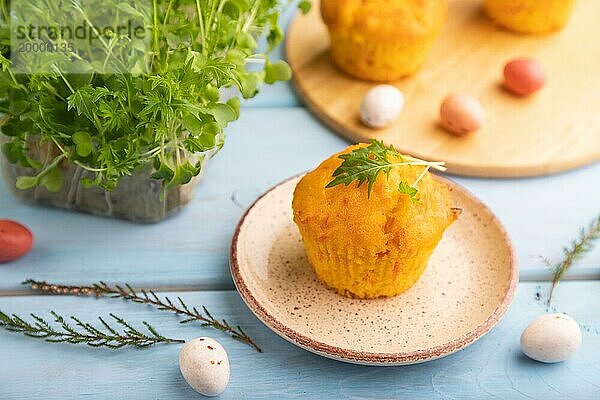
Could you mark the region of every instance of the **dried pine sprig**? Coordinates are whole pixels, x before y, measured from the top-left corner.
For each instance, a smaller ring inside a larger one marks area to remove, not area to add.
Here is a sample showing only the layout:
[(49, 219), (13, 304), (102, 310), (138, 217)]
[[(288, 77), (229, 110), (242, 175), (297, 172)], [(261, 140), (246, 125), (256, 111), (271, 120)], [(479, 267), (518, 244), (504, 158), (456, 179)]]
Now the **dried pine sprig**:
[(56, 326), (52, 324), (35, 314), (30, 314), (34, 321), (29, 323), (15, 314), (9, 315), (0, 311), (0, 327), (12, 332), (21, 333), (29, 337), (40, 338), (50, 342), (63, 342), (75, 344), (84, 343), (93, 347), (106, 347), (114, 349), (129, 346), (141, 348), (160, 343), (184, 343), (184, 340), (168, 338), (159, 334), (148, 322), (142, 321), (150, 334), (144, 333), (135, 328), (123, 319), (111, 313), (111, 317), (121, 329), (113, 327), (101, 317), (98, 318), (103, 327), (98, 328), (73, 316), (69, 317), (75, 325), (70, 325), (66, 319), (55, 312), (51, 311)]
[[(368, 187), (368, 198), (370, 196), (373, 186), (379, 174), (383, 173), (389, 176), (391, 170), (398, 167), (412, 165), (426, 167), (413, 184), (401, 181), (397, 190), (401, 193), (409, 196), (412, 201), (417, 202), (419, 201), (417, 185), (431, 168), (442, 171), (446, 170), (444, 162), (429, 162), (406, 155), (401, 154), (391, 145), (387, 146), (381, 141), (375, 139), (371, 139), (369, 146), (355, 149), (352, 152), (340, 155), (339, 158), (343, 160), (341, 165), (333, 172), (332, 179), (325, 187), (328, 188), (343, 184), (347, 186), (351, 183), (356, 181), (359, 187), (366, 182)], [(388, 156), (395, 156), (400, 158), (400, 162), (391, 162)]]
[(60, 295), (93, 296), (99, 297), (106, 296), (113, 298), (119, 298), (137, 303), (153, 305), (159, 310), (170, 311), (178, 315), (188, 317), (179, 323), (187, 323), (195, 321), (199, 321), (202, 326), (209, 326), (227, 333), (234, 339), (247, 344), (259, 352), (262, 352), (261, 348), (247, 335), (239, 325), (234, 328), (224, 319), (221, 320), (214, 318), (205, 306), (201, 307), (203, 312), (198, 311), (196, 307), (189, 308), (184, 301), (178, 296), (175, 303), (169, 298), (160, 299), (153, 291), (141, 289), (139, 293), (127, 284), (123, 286), (118, 285), (110, 286), (103, 282), (96, 283), (91, 286), (74, 286), (55, 284), (50, 284), (44, 281), (37, 281), (29, 279), (22, 283), (28, 285), (34, 290), (40, 291), (46, 293)]
[(562, 261), (555, 265), (544, 259), (547, 265), (549, 265), (553, 270), (553, 277), (547, 304), (550, 305), (553, 293), (555, 288), (566, 272), (570, 269), (574, 262), (580, 258), (586, 253), (591, 251), (596, 240), (600, 239), (600, 215), (590, 223), (587, 228), (582, 228), (579, 237), (568, 246), (563, 249), (564, 257)]

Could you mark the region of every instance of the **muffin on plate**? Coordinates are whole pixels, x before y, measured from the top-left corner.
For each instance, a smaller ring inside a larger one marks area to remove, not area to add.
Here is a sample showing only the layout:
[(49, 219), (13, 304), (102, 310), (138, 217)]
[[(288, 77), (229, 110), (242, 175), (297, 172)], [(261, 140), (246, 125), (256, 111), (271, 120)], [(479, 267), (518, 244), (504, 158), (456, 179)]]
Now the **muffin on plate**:
[(331, 56), (335, 64), (345, 72), (360, 79), (384, 82), (393, 81), (414, 73), (421, 67), (429, 50), (437, 37), (447, 16), (447, 6), (444, 0), (372, 0), (368, 1), (354, 0), (321, 0), (321, 16), (329, 31), (331, 42)]
[[(332, 156), (302, 178), (295, 189), (293, 200), (294, 219), (301, 233), (307, 256), (319, 279), (342, 295), (365, 299), (394, 296), (405, 291), (415, 284), (426, 268), (429, 258), (446, 230), (458, 216), (459, 210), (454, 208), (450, 189), (446, 184), (430, 175), (428, 166), (442, 163), (428, 163), (402, 155), (379, 142), (373, 141), (371, 145), (363, 144), (352, 146), (341, 152)], [(354, 169), (361, 163), (370, 160), (395, 164), (410, 162), (417, 165), (398, 165), (388, 170), (382, 170), (373, 180), (352, 180)], [(352, 168), (343, 173), (344, 165)]]
[(484, 8), (488, 16), (500, 25), (514, 31), (524, 33), (545, 33), (555, 31), (563, 27), (567, 22), (572, 12), (574, 5), (574, 0), (484, 0)]

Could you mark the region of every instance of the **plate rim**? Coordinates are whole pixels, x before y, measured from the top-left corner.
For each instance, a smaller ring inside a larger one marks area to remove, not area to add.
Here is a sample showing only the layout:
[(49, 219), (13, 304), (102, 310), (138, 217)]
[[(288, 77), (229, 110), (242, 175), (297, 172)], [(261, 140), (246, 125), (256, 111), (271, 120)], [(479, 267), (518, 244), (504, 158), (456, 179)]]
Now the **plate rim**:
[(426, 349), (408, 352), (386, 353), (367, 352), (343, 348), (320, 342), (290, 328), (271, 315), (265, 308), (253, 295), (241, 275), (237, 249), (241, 229), (250, 213), (260, 201), (276, 189), (285, 184), (306, 174), (304, 172), (288, 178), (271, 187), (262, 194), (249, 206), (240, 219), (235, 229), (230, 246), (230, 270), (234, 284), (243, 301), (261, 322), (278, 335), (292, 343), (304, 349), (326, 357), (342, 361), (359, 364), (384, 365), (399, 365), (414, 364), (429, 361), (449, 355), (470, 345), (485, 335), (501, 320), (508, 310), (514, 298), (518, 281), (518, 262), (514, 246), (503, 224), (490, 208), (469, 191), (459, 184), (438, 174), (432, 174), (436, 179), (464, 192), (467, 197), (476, 203), (490, 214), (493, 222), (500, 231), (509, 250), (510, 274), (508, 280), (508, 287), (500, 303), (488, 317), (474, 329), (463, 335), (451, 341)]

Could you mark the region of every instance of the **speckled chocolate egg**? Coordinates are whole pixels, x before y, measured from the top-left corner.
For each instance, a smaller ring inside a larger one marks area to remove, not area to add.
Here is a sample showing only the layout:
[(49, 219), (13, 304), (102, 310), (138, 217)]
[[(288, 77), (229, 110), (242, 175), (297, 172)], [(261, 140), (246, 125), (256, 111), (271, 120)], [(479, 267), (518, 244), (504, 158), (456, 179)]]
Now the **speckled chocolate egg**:
[(485, 119), (485, 111), (479, 101), (473, 97), (465, 94), (456, 93), (449, 96), (444, 99), (440, 107), (440, 120), (441, 126), (451, 133), (458, 136), (463, 136), (469, 133), (476, 131), (482, 127)]
[(579, 349), (582, 340), (581, 331), (576, 321), (572, 318), (563, 314), (555, 313), (541, 316), (529, 324), (522, 334), (521, 339), (521, 348), (524, 354), (537, 361), (548, 363), (554, 363), (564, 361), (570, 357)]
[(367, 92), (362, 101), (360, 109), (360, 119), (366, 126), (377, 129), (389, 126), (399, 115), (404, 105), (404, 95), (399, 89), (392, 85), (377, 85)]
[(187, 342), (179, 353), (179, 364), (180, 370), (187, 383), (196, 391), (206, 396), (216, 396), (224, 391), (229, 381), (230, 373), (230, 367), (228, 357), (224, 348), (216, 340), (206, 337), (200, 337)]

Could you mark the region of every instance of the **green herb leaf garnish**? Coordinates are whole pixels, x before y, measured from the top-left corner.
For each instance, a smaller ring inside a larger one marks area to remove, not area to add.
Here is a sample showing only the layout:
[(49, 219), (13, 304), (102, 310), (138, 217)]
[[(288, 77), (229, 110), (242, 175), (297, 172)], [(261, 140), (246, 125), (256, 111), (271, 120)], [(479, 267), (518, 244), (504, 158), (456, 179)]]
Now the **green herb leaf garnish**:
[(418, 193), (418, 189), (415, 187), (407, 184), (407, 183), (403, 181), (401, 182), (400, 182), (398, 190), (401, 194), (405, 194), (409, 196), (412, 202), (418, 203), (419, 201)]
[[(418, 200), (418, 192), (417, 183), (423, 178), (430, 168), (432, 168), (442, 171), (446, 170), (443, 162), (429, 162), (405, 155), (400, 154), (392, 145), (387, 146), (381, 141), (372, 138), (369, 146), (356, 149), (349, 153), (340, 155), (339, 158), (343, 160), (342, 164), (335, 170), (332, 176), (333, 178), (326, 186), (327, 189), (341, 184), (348, 185), (356, 181), (359, 188), (365, 181), (368, 185), (368, 198), (370, 196), (373, 186), (379, 174), (383, 173), (389, 176), (390, 171), (394, 168), (411, 165), (425, 166), (425, 169), (412, 185), (402, 182), (399, 187), (399, 192), (410, 196), (411, 200), (417, 202)], [(391, 155), (401, 158), (399, 162), (390, 162), (389, 157)]]

